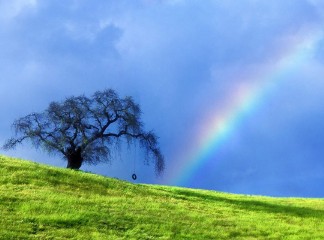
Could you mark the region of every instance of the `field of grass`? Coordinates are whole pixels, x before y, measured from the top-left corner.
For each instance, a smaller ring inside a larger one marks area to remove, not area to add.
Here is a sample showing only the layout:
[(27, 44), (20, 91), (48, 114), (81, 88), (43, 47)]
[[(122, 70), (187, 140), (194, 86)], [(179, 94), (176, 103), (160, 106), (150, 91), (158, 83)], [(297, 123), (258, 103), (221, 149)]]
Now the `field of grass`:
[(89, 173), (58, 168), (27, 161), (0, 156), (0, 239), (154, 239), (324, 239), (324, 199), (271, 198), (267, 197), (238, 195), (209, 191), (152, 185), (134, 184)]

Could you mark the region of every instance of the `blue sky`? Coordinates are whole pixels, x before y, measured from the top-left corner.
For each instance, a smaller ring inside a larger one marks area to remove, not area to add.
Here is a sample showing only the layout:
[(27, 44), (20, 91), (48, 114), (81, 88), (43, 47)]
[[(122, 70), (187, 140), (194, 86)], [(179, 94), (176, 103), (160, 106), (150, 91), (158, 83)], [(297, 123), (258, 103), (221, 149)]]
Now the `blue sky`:
[[(43, 0), (0, 0), (0, 107), (1, 111), (0, 140), (1, 144), (13, 134), (10, 126), (14, 120), (27, 114), (44, 110), (50, 101), (61, 100), (68, 96), (84, 94), (91, 95), (94, 91), (106, 88), (113, 88), (123, 96), (130, 95), (141, 105), (146, 129), (153, 129), (160, 138), (161, 147), (166, 159), (166, 171), (162, 178), (154, 177), (154, 167), (142, 164), (142, 155), (137, 151), (125, 149), (111, 164), (102, 164), (96, 167), (84, 166), (85, 170), (123, 179), (130, 180), (135, 160), (139, 182), (153, 183), (210, 189), (238, 193), (282, 196), (324, 197), (324, 110), (324, 4), (322, 0), (258, 1), (250, 0), (234, 1), (206, 0), (173, 0), (97, 1), (73, 0), (65, 1)], [(219, 149), (184, 182), (179, 184), (173, 179), (182, 175), (186, 159), (179, 159), (180, 154), (190, 150), (210, 115), (215, 115), (235, 97), (234, 93), (238, 86), (249, 86), (267, 81), (264, 76), (279, 62), (294, 53), (294, 46), (301, 44), (310, 55), (297, 66), (284, 73), (280, 82), (268, 95), (257, 99), (261, 101), (253, 111), (242, 119)], [(49, 156), (25, 144), (15, 150), (1, 153), (63, 167), (66, 163), (57, 156)], [(170, 174), (175, 169), (178, 176)]]

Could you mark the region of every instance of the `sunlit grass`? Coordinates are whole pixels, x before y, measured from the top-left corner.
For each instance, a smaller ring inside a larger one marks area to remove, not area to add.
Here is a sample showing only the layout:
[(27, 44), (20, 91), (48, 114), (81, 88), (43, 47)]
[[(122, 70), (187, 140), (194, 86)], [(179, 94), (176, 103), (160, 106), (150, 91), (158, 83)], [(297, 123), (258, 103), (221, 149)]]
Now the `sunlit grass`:
[(126, 182), (80, 171), (76, 171), (51, 167), (27, 161), (19, 160), (0, 156), (0, 239), (175, 239), (324, 239), (324, 199), (316, 199), (271, 198), (267, 197), (237, 195), (208, 191), (150, 185), (136, 185)]

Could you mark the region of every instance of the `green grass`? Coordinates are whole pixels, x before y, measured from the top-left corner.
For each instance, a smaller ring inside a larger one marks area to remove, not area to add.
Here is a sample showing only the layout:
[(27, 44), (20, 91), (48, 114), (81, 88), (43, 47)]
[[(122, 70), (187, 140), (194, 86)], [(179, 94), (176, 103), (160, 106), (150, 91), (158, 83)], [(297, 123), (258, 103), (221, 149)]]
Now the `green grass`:
[(133, 184), (126, 182), (80, 171), (56, 168), (32, 162), (0, 156), (0, 239), (154, 239), (324, 239), (324, 199), (282, 198), (276, 198), (227, 194), (218, 192), (152, 185)]

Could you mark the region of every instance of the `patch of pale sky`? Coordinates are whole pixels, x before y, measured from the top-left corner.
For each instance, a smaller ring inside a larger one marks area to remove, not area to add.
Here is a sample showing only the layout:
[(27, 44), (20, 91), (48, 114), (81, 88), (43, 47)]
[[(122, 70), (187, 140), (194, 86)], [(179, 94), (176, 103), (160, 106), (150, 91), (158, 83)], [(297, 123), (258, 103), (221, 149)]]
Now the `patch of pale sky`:
[(98, 32), (100, 32), (97, 30), (101, 28), (100, 27), (99, 25), (97, 26), (94, 24), (87, 24), (87, 25), (74, 22), (75, 21), (68, 21), (64, 23), (64, 28), (66, 31), (69, 37), (73, 40), (85, 40), (91, 42), (95, 39)]

